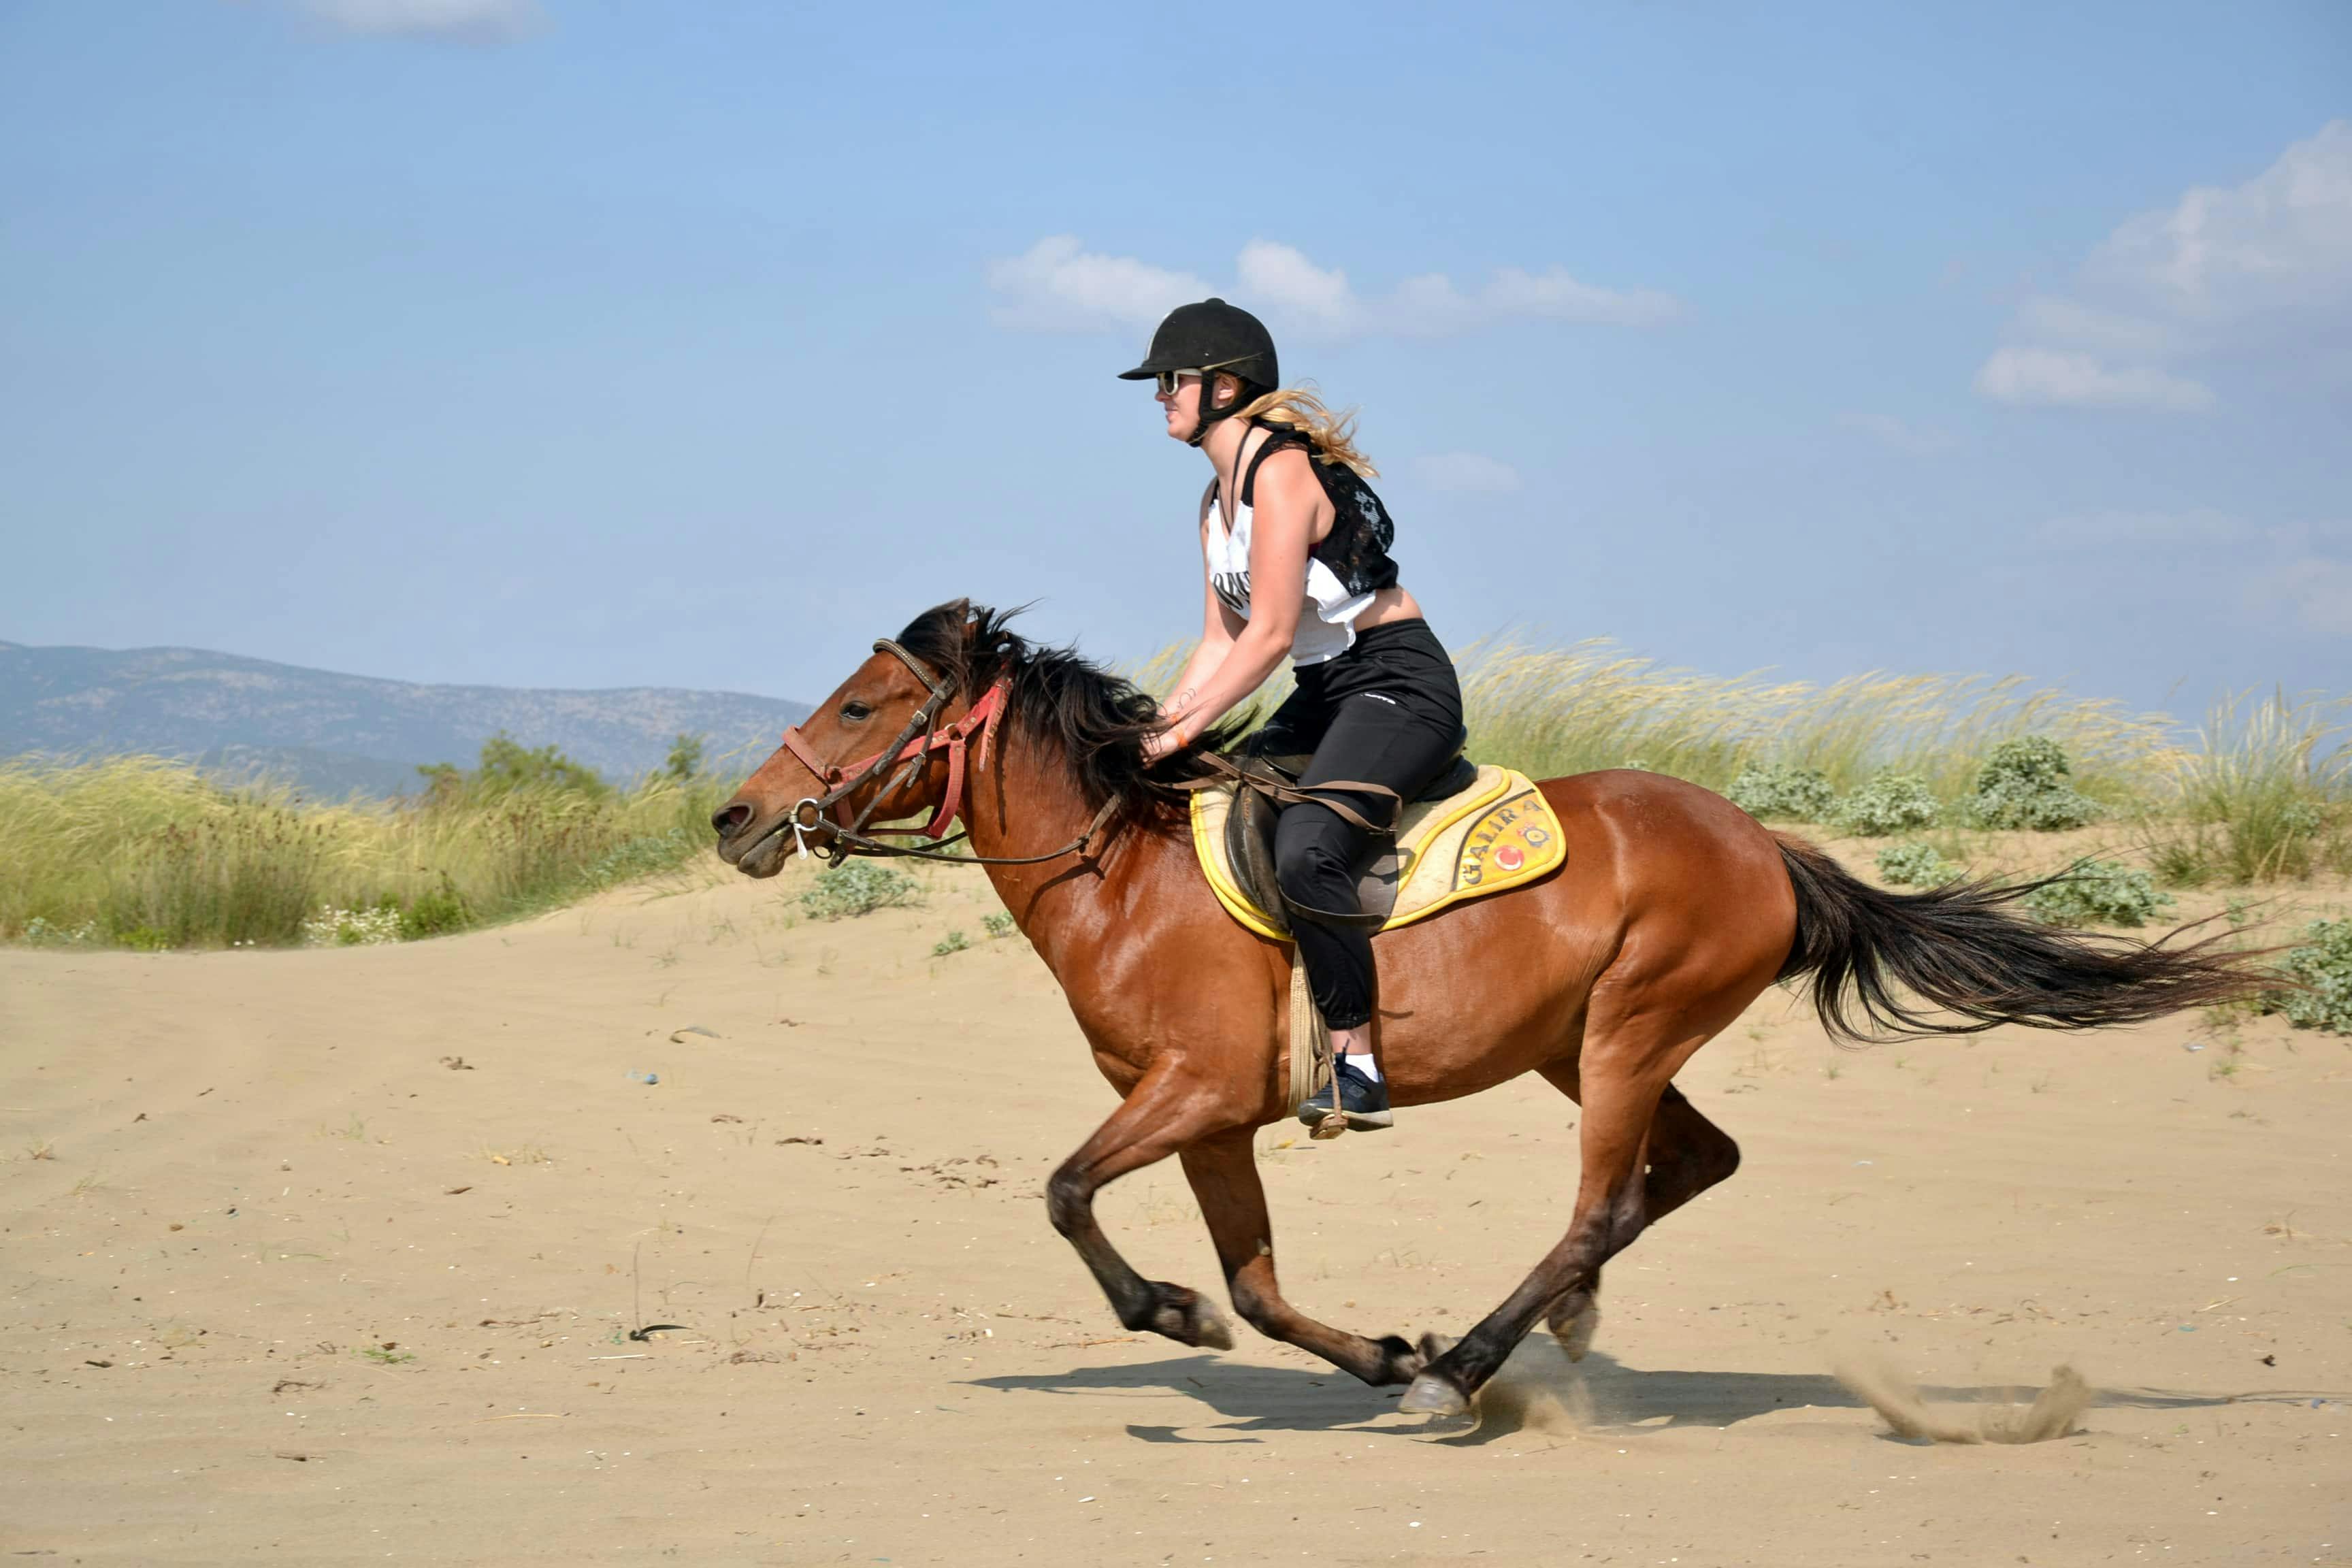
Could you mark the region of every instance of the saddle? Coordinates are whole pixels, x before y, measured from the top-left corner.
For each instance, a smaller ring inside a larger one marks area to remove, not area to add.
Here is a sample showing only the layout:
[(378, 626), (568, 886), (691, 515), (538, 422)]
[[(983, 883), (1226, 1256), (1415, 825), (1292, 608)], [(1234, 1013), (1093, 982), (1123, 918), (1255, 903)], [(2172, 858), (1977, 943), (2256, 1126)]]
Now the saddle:
[[(1516, 770), (1476, 764), (1459, 753), (1451, 767), (1416, 798), (1403, 804), (1395, 834), (1376, 837), (1357, 876), (1361, 916), (1339, 920), (1321, 911), (1313, 916), (1326, 923), (1351, 923), (1384, 931), (1428, 917), (1458, 901), (1507, 890), (1544, 877), (1564, 863), (1567, 850), (1554, 812), (1532, 781)], [(1193, 793), (1191, 810), (1194, 845), (1207, 879), (1224, 909), (1244, 926), (1274, 941), (1290, 941), (1290, 912), (1278, 887), (1274, 857), (1275, 826), (1282, 807), (1271, 795), (1238, 780)], [(1308, 759), (1246, 753), (1228, 760), (1237, 773), (1294, 787)]]

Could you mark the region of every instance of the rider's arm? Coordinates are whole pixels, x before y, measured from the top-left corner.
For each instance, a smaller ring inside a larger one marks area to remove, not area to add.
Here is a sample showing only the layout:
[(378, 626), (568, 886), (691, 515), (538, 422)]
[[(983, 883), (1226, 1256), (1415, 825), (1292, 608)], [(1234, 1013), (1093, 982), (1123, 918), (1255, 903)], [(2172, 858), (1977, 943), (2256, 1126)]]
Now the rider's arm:
[[(1176, 680), (1174, 693), (1163, 708), (1163, 718), (1172, 726), (1184, 721), (1193, 709), (1202, 688), (1223, 663), (1245, 623), (1225, 607), (1214, 592), (1207, 562), (1207, 528), (1217, 525), (1213, 517), (1213, 484), (1203, 500), (1200, 522), (1202, 542), (1203, 626), (1198, 644)], [(1204, 725), (1197, 721), (1184, 726), (1189, 735), (1196, 735)]]
[[(1276, 453), (1263, 464), (1255, 480), (1250, 568), (1252, 588), (1251, 616), (1232, 632), (1232, 642), (1183, 714), (1182, 726), (1187, 741), (1249, 698), (1287, 657), (1306, 603), (1304, 588), (1317, 505), (1324, 497), (1304, 454), (1294, 450)], [(1296, 592), (1277, 592), (1273, 584), (1297, 584)]]

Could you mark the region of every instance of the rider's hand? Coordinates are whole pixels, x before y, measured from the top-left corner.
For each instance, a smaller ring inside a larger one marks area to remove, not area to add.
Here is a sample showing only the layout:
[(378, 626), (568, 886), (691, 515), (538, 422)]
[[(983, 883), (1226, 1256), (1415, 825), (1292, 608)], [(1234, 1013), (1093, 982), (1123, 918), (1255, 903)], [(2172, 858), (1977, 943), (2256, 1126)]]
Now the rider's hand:
[(1143, 757), (1147, 764), (1156, 762), (1181, 749), (1187, 742), (1181, 723), (1171, 723), (1168, 726), (1145, 739), (1142, 746)]

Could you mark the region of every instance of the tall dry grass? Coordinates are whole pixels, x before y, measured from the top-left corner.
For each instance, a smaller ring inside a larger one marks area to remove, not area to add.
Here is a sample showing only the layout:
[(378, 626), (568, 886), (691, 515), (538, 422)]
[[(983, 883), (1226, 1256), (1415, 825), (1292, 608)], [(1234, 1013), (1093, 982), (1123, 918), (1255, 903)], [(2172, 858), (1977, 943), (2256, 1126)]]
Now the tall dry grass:
[(441, 789), (412, 802), (316, 805), (278, 786), (226, 787), (182, 764), (152, 758), (125, 757), (70, 766), (0, 763), (0, 936), (54, 933), (152, 947), (294, 942), (320, 908), (401, 910), (413, 929), (439, 930), (509, 918), (614, 882), (673, 868), (708, 847), (707, 816), (730, 786), (709, 776), (649, 779), (625, 791), (534, 783), (490, 790)]
[(2195, 886), (2217, 880), (2242, 883), (2306, 878), (2322, 868), (2352, 872), (2352, 699), (2293, 699), (2280, 691), (2264, 700), (2240, 694), (2213, 708), (2194, 748), (2184, 750), (2172, 773), (2170, 792), (2141, 814), (2148, 854), (2158, 873), (2176, 885)]
[[(1549, 649), (1503, 643), (1473, 648), (1460, 664), (1475, 756), (1547, 776), (1633, 764), (1722, 790), (1750, 763), (1819, 768), (1843, 792), (1889, 768), (1919, 774), (1947, 804), (1964, 803), (1991, 747), (2013, 735), (2046, 734), (2066, 748), (2077, 787), (2141, 828), (2151, 864), (2170, 883), (2265, 881), (2352, 867), (2352, 700), (2224, 703), (2198, 734), (2181, 735), (2168, 720), (2011, 678), (1865, 675), (1826, 685), (1699, 675), (1595, 642)], [(708, 816), (737, 777), (730, 759), (709, 774), (682, 752), (677, 773), (613, 790), (555, 755), (488, 747), (477, 772), (446, 771), (419, 800), (386, 805), (314, 805), (282, 789), (226, 787), (181, 764), (134, 757), (67, 767), (0, 762), (0, 939), (47, 934), (154, 947), (294, 942), (320, 909), (392, 910), (404, 935), (427, 934), (539, 910), (615, 882), (673, 869), (709, 848)], [(1129, 672), (1145, 689), (1166, 691), (1189, 651), (1179, 647)], [(1269, 685), (1260, 713), (1287, 692), (1286, 676)]]
[[(2219, 707), (2201, 731), (2185, 733), (2171, 719), (2011, 677), (1867, 674), (1825, 684), (1698, 674), (1594, 641), (1550, 649), (1505, 642), (1473, 647), (1459, 661), (1474, 755), (1546, 777), (1627, 765), (1670, 773), (1722, 792), (1751, 764), (1818, 769), (1841, 794), (1889, 769), (1921, 776), (1955, 821), (1964, 821), (1986, 759), (2002, 740), (2038, 734), (2059, 742), (2074, 766), (2070, 784), (2117, 818), (2139, 824), (2156, 868), (2176, 885), (2305, 877), (2324, 868), (2352, 872), (2352, 699), (2232, 700)], [(1165, 693), (1190, 648), (1169, 648), (1131, 672), (1140, 685)], [(1287, 692), (1282, 684), (1260, 700), (1263, 712)]]
[(1633, 655), (1603, 641), (1551, 650), (1503, 644), (1473, 648), (1462, 660), (1462, 679), (1474, 746), (1479, 755), (1544, 776), (1630, 765), (1671, 773), (1721, 791), (1750, 763), (1819, 768), (1841, 792), (1889, 767), (1921, 775), (1936, 794), (1954, 802), (1973, 792), (1977, 771), (1995, 743), (2020, 734), (2048, 734), (2066, 748), (2084, 792), (2117, 805), (2158, 791), (2178, 763), (2180, 748), (2167, 717), (2132, 713), (2113, 700), (2076, 697), (2014, 677), (1866, 674), (1826, 685), (1700, 674)]

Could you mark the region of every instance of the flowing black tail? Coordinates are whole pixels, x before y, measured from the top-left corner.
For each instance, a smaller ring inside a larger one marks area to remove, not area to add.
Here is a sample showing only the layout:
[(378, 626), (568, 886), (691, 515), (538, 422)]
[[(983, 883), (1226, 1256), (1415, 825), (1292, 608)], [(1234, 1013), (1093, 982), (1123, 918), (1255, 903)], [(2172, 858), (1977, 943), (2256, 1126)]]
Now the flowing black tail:
[(2146, 1021), (2183, 1009), (2245, 998), (2277, 983), (2261, 965), (2262, 953), (2220, 949), (2226, 933), (2183, 945), (2053, 931), (2009, 907), (2043, 883), (1966, 882), (1908, 895), (1882, 889), (1857, 879), (1819, 848), (1801, 839), (1776, 834), (1797, 900), (1797, 935), (1779, 979), (1810, 974), (1812, 1001), (1826, 1030), (1834, 1037), (1868, 1043), (1920, 1035), (1977, 1032), (2006, 1023), (2069, 1030)]

